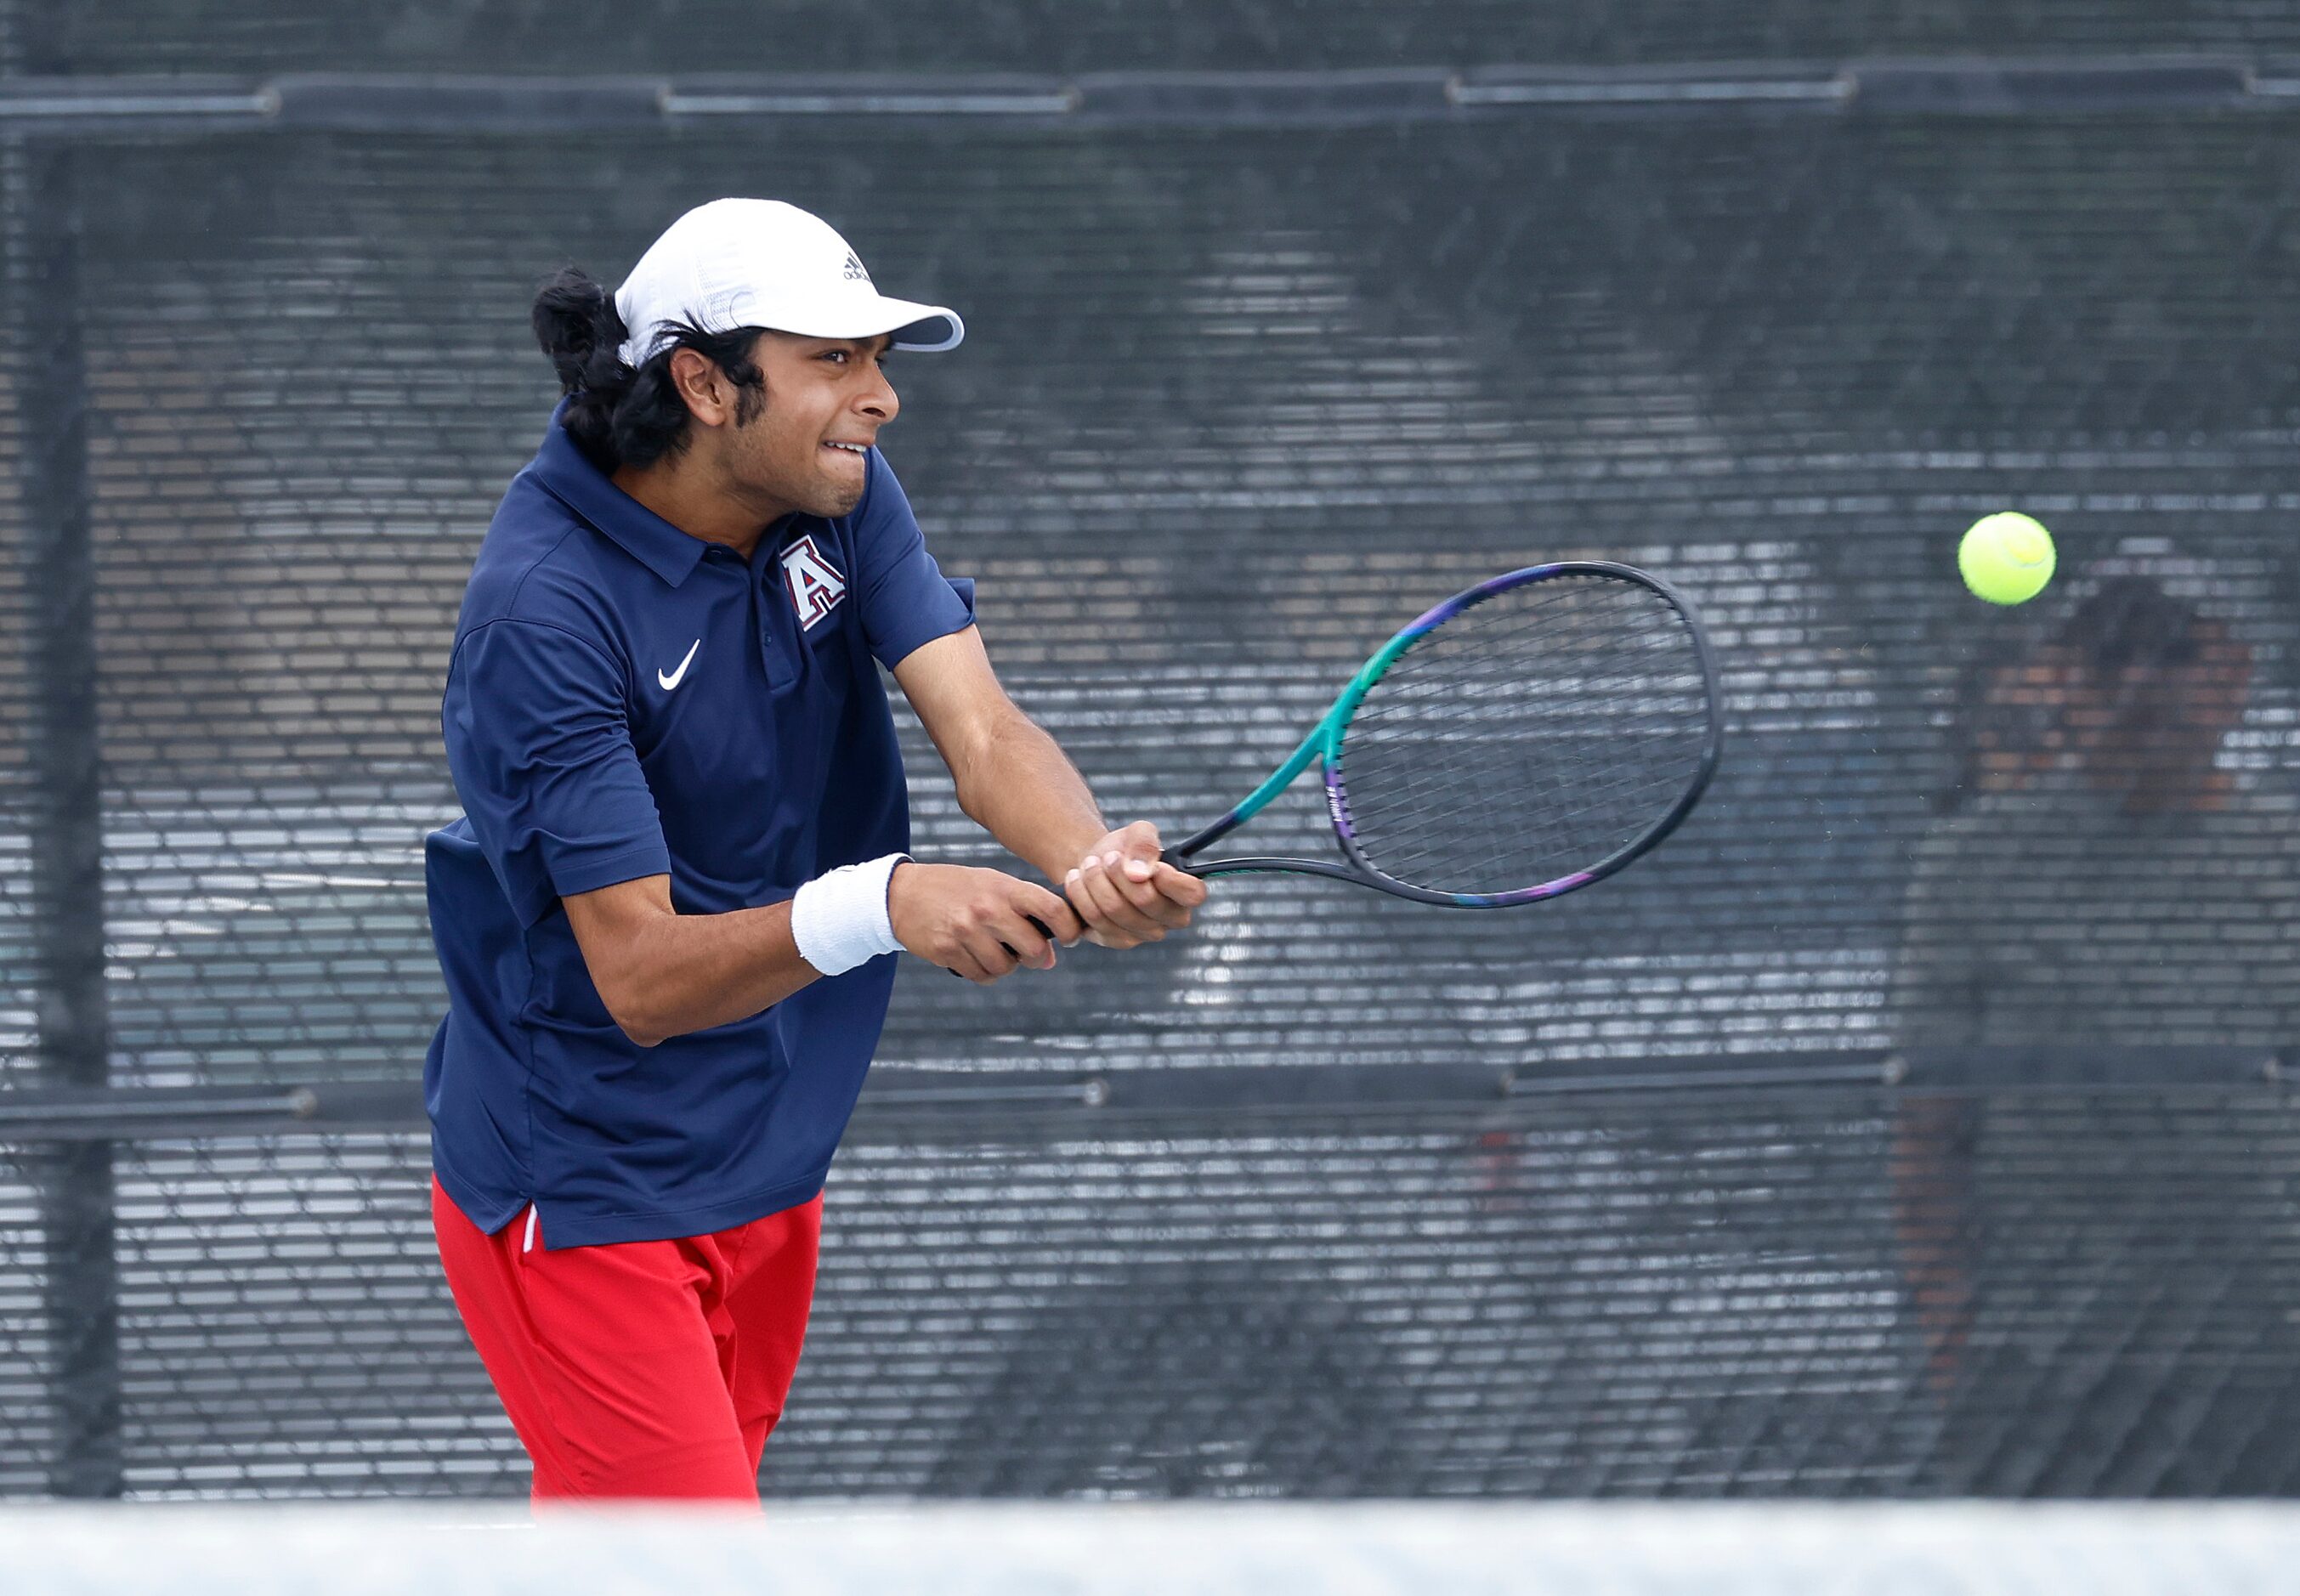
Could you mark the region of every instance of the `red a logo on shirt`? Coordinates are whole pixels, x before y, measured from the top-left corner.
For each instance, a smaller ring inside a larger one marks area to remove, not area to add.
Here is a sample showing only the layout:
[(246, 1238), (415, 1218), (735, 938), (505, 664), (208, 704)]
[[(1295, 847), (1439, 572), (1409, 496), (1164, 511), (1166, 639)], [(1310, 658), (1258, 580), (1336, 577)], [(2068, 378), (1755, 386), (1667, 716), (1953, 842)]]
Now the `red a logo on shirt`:
[(788, 586), (803, 630), (809, 630), (829, 613), (847, 592), (846, 581), (821, 553), (811, 534), (801, 537), (781, 552), (780, 558)]

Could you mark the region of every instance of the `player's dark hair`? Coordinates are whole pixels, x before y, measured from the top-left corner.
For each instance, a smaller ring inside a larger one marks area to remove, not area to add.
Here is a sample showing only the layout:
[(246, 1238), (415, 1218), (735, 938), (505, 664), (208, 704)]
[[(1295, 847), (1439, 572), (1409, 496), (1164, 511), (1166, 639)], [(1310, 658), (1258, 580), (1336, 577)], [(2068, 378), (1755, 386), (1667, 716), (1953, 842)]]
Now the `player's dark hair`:
[(2169, 594), (2149, 577), (2125, 573), (2107, 578), (2071, 611), (2054, 640), (2079, 656), (2096, 677), (2111, 677), (2129, 667), (2161, 668), (2192, 663), (2200, 654), (2201, 616), (2196, 606)]
[[(2141, 574), (2121, 573), (2103, 578), (2043, 642), (2081, 665), (2096, 683), (2113, 688), (2129, 667), (2157, 671), (2194, 663), (2201, 655), (2211, 623), (2195, 604), (2167, 593), (2155, 579)], [(2029, 652), (2008, 644), (1988, 653), (1968, 669), (1960, 695), (1964, 742), (1957, 770), (1947, 786), (1935, 793), (1932, 807), (1938, 812), (1954, 812), (1972, 792), (1984, 745), (2000, 752), (2026, 752), (2042, 747), (2047, 732), (2059, 724), (2059, 711), (2046, 706), (1990, 709), (1984, 702), (1989, 679), (1996, 672), (2017, 666)]]
[(556, 271), (537, 292), (530, 321), (539, 346), (549, 359), (569, 401), (561, 423), (582, 453), (604, 474), (627, 466), (643, 468), (682, 453), (691, 439), (692, 418), (671, 376), (670, 362), (677, 348), (693, 348), (718, 367), (738, 388), (737, 422), (746, 425), (758, 414), (766, 398), (763, 375), (749, 356), (762, 329), (750, 328), (712, 334), (685, 323), (673, 324), (674, 341), (635, 370), (622, 362), (619, 349), (629, 333), (610, 294), (581, 270), (570, 266)]

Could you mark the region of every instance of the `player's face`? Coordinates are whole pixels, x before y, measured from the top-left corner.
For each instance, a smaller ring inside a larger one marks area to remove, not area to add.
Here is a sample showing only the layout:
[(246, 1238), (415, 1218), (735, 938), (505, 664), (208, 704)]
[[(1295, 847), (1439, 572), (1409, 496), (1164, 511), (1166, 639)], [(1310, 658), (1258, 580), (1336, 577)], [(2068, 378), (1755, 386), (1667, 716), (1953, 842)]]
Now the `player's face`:
[(2179, 802), (2209, 778), (2223, 736), (2241, 723), (2249, 693), (2251, 649), (2215, 621), (2198, 622), (2190, 657), (2178, 662), (2100, 672), (2063, 645), (2047, 646), (2035, 659), (2000, 669), (1990, 683), (1986, 703), (2004, 727), (1980, 733), (1980, 788), (2012, 791), (2071, 756), (2099, 787), (2138, 792), (2148, 805)]
[(2217, 622), (2201, 621), (2191, 635), (2193, 646), (2179, 661), (2146, 668), (2131, 666), (2106, 679), (2078, 672), (2070, 695), (2068, 719), (2078, 731), (2078, 747), (2103, 766), (2174, 773), (2209, 769), (2222, 737), (2242, 721), (2251, 672), (2251, 650)]
[(768, 331), (754, 345), (752, 357), (765, 378), (764, 407), (730, 437), (726, 467), (739, 492), (804, 513), (829, 518), (846, 514), (859, 503), (864, 489), (868, 464), (862, 452), (898, 413), (899, 403), (886, 376), (883, 361), (891, 338), (822, 339)]

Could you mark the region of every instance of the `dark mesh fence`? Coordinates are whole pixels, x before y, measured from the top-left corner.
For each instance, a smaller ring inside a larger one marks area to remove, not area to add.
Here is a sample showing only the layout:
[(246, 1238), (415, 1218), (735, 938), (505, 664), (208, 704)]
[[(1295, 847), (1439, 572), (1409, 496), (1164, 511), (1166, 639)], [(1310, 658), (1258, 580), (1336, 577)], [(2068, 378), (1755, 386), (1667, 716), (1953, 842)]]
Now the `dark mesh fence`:
[[(905, 411), (886, 443), (946, 569), (979, 579), (982, 630), (1012, 691), (1072, 753), (1112, 814), (1188, 830), (1264, 776), (1381, 636), (1469, 581), (1538, 559), (1619, 558), (1666, 577), (1705, 614), (1727, 678), (1728, 754), (1705, 804), (1662, 852), (1597, 889), (1521, 912), (1455, 916), (1296, 877), (1225, 881), (1189, 935), (979, 990), (908, 969), (857, 1133), (831, 1178), (821, 1305), (767, 1482), (786, 1493), (2286, 1493), (2300, 1482), (2296, 1118), (2279, 1074), (2300, 1002), (2295, 761), (2299, 154), (2282, 99), (2231, 109), (1948, 118), (1721, 107), (1657, 116), (1458, 111), (1349, 127), (805, 115), (599, 129), (576, 97), (521, 129), (87, 128), (7, 136), (9, 484), (0, 504), (0, 1492), (512, 1492), (525, 1470), (436, 1275), (414, 1080), (443, 1001), (424, 921), (420, 837), (457, 812), (438, 745), (438, 698), (462, 582), (496, 499), (541, 435), (553, 384), (525, 329), (535, 279), (569, 260), (612, 282), (680, 209), (731, 192), (785, 196), (838, 225), (891, 291), (960, 307), (967, 345), (895, 365)], [(416, 5), (354, 37), (338, 8), (179, 3), (18, 32), (20, 71), (892, 71), (1658, 62), (1956, 48), (2273, 52), (2300, 41), (2300, 9), (2031, 4), (1904, 23), (1840, 8), (1642, 9), (1251, 7), (1188, 39), (1146, 35), (1118, 8), (865, 19), (748, 35), (708, 4), (582, 18)], [(2012, 505), (2053, 526), (2061, 576), (2023, 610), (1984, 606), (1956, 581), (1955, 537), (1979, 513)], [(921, 852), (994, 863), (929, 745), (904, 723)], [(1306, 791), (1254, 823), (1264, 852), (1332, 846)]]
[[(2282, 1094), (2254, 1086), (1931, 1098), (1814, 1083), (1766, 1092), (1649, 1092), (1360, 1112), (913, 1111), (863, 1123), (839, 1168), (804, 1380), (768, 1453), (767, 1486), (786, 1493), (1207, 1495), (2286, 1492), (2300, 1466), (2300, 1276), (2288, 1175), (2300, 1136)], [(132, 1493), (458, 1493), (523, 1489), (526, 1466), (440, 1287), (422, 1197), (428, 1155), (421, 1135), (397, 1131), (119, 1143), (119, 1322), (127, 1487)], [(6, 1489), (38, 1492), (58, 1416), (41, 1383), (11, 1379)], [(54, 1354), (12, 1321), (12, 1351)], [(12, 1274), (39, 1266), (30, 1245), (6, 1256)], [(12, 1208), (10, 1237), (37, 1234)]]

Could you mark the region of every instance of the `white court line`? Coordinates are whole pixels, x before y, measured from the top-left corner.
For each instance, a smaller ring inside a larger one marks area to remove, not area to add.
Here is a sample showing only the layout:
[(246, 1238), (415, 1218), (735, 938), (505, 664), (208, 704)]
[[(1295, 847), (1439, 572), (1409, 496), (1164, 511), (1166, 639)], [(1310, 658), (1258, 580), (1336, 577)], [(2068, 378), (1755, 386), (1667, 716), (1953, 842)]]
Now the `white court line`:
[(2300, 1589), (2300, 1509), (2285, 1504), (1488, 1504), (776, 1505), (764, 1519), (662, 1511), (567, 1516), (520, 1526), (502, 1504), (474, 1513), (406, 1508), (25, 1509), (0, 1511), (0, 1586), (14, 1596), (109, 1596), (118, 1591), (270, 1596), (323, 1591), (332, 1596), (599, 1592), (628, 1596), (731, 1592), (959, 1596), (1545, 1596), (1609, 1592), (1654, 1596), (1801, 1596), (1809, 1592), (2082, 1592), (2090, 1596)]

